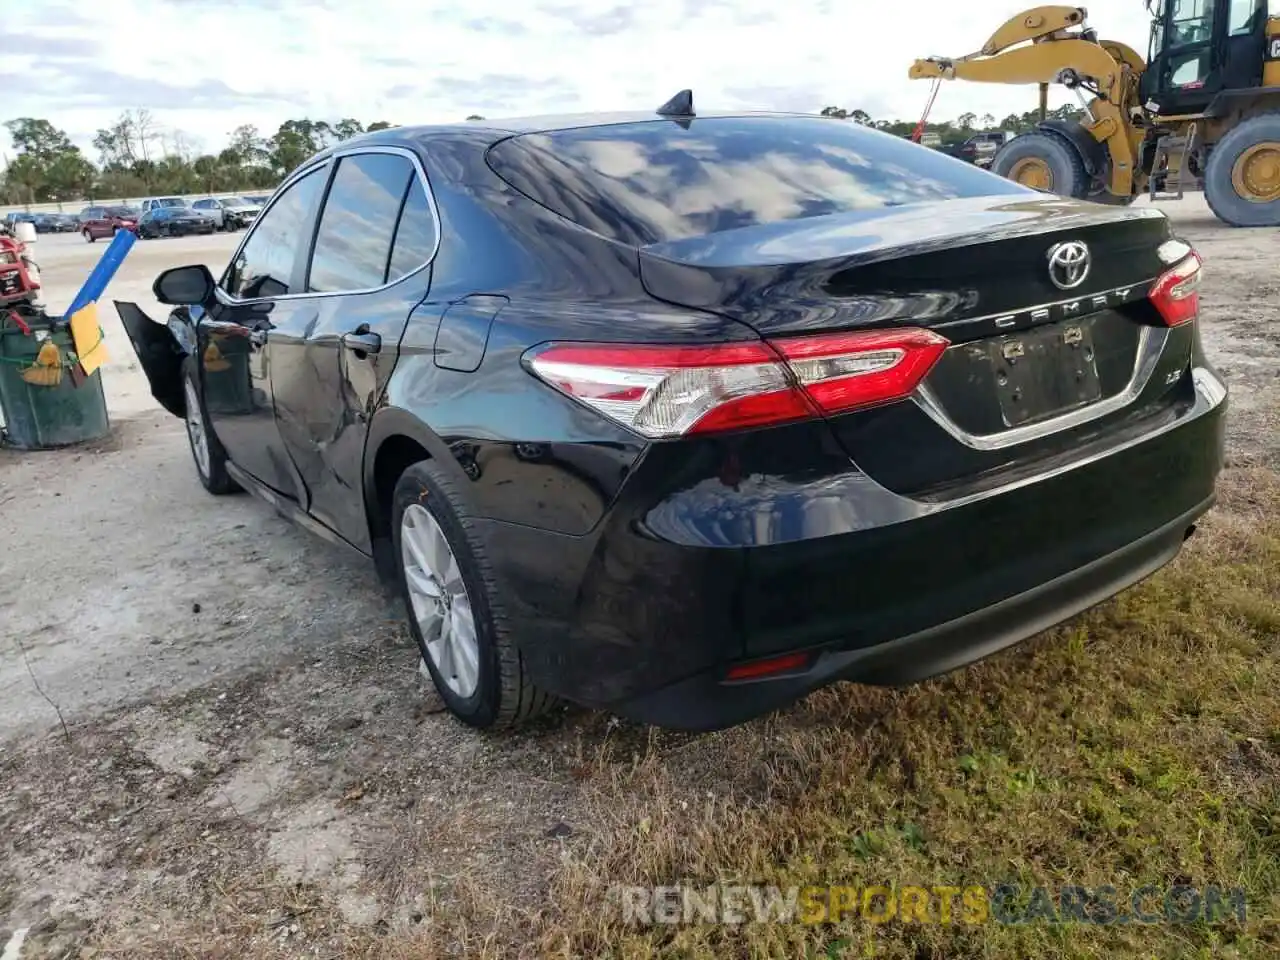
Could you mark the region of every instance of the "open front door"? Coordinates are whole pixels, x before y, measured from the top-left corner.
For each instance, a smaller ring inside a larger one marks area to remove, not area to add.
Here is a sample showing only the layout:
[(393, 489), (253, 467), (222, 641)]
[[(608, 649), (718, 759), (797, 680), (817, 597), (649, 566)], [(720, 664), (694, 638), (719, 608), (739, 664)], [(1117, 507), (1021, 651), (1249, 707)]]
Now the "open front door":
[(170, 327), (152, 320), (135, 303), (115, 301), (115, 306), (143, 370), (149, 381), (152, 395), (165, 410), (178, 417), (185, 418), (186, 410), (182, 380), (182, 364), (187, 352)]

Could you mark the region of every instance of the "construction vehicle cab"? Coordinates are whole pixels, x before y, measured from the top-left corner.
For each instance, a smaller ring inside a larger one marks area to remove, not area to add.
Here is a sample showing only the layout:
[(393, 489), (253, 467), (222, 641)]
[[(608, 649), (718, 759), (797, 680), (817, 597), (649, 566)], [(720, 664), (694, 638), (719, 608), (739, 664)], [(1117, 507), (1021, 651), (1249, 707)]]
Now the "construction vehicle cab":
[(1138, 89), (1143, 103), (1152, 113), (1170, 115), (1205, 113), (1222, 92), (1251, 91), (1264, 85), (1264, 67), (1268, 52), (1267, 23), (1267, 0), (1148, 0), (1147, 8), (1152, 15), (1148, 61)]
[[(1008, 84), (1039, 84), (1041, 123), (1009, 141), (992, 160), (991, 171), (1043, 191), (1108, 203), (1128, 204), (1145, 192), (1154, 200), (1183, 196), (1184, 190), (1203, 189), (1210, 207), (1221, 220), (1236, 226), (1280, 226), (1280, 16), (1268, 16), (1267, 0), (1145, 0), (1152, 19), (1146, 60), (1127, 44), (1099, 38), (1082, 7), (1042, 6), (1021, 12), (999, 27), (977, 52), (961, 57), (917, 59), (909, 71), (910, 78), (932, 78), (936, 85), (949, 79)], [(1048, 84), (1059, 84), (1075, 92), (1084, 114), (1078, 121), (1046, 117)]]

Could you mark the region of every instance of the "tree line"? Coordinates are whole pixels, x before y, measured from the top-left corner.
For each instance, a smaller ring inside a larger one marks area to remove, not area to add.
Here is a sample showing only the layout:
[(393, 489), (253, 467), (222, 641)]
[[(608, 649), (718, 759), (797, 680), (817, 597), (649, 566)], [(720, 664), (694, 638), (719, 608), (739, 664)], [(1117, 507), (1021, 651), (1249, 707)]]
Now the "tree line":
[[(225, 147), (215, 154), (198, 151), (195, 140), (180, 130), (164, 130), (148, 109), (124, 111), (114, 123), (97, 131), (92, 144), (98, 155), (94, 163), (59, 129), (45, 118), (20, 117), (5, 123), (16, 152), (0, 176), (0, 203), (17, 204), (82, 201), (159, 194), (215, 193), (236, 190), (268, 190), (314, 153), (334, 143), (394, 125), (382, 120), (366, 125), (352, 117), (333, 122), (303, 118), (287, 120), (269, 137), (248, 123), (233, 130)], [(1040, 118), (1037, 109), (998, 120), (993, 114), (962, 113), (957, 119), (928, 122), (924, 131), (938, 134), (943, 148), (957, 145), (977, 132), (1004, 130), (1023, 132), (1033, 128)], [(871, 126), (903, 137), (911, 135), (918, 123), (911, 121), (874, 119), (863, 110), (826, 106), (820, 113)], [(1079, 120), (1082, 110), (1065, 105), (1050, 112), (1050, 116)], [(474, 113), (466, 120), (484, 120)]]
[(273, 135), (265, 136), (253, 125), (245, 124), (231, 132), (227, 145), (216, 154), (198, 151), (195, 140), (181, 130), (163, 130), (148, 109), (124, 111), (114, 123), (97, 131), (93, 140), (97, 163), (90, 160), (63, 131), (44, 118), (20, 117), (5, 123), (16, 152), (0, 175), (0, 201), (17, 204), (121, 198), (154, 194), (180, 194), (270, 189), (317, 150), (361, 134), (395, 126), (383, 120), (366, 125), (348, 117), (335, 123), (304, 118), (284, 121)]
[[(1010, 114), (1001, 120), (989, 113), (980, 116), (972, 112), (963, 113), (954, 120), (930, 121), (925, 123), (924, 132), (938, 134), (943, 147), (956, 146), (978, 133), (1005, 131), (1023, 133), (1032, 130), (1040, 120), (1038, 108), (1019, 114)], [(874, 119), (861, 109), (849, 110), (835, 105), (822, 108), (821, 115), (847, 119), (900, 136), (909, 137), (915, 130), (919, 121)], [(1081, 108), (1069, 104), (1047, 111), (1047, 117), (1068, 120), (1080, 120), (1085, 116)]]

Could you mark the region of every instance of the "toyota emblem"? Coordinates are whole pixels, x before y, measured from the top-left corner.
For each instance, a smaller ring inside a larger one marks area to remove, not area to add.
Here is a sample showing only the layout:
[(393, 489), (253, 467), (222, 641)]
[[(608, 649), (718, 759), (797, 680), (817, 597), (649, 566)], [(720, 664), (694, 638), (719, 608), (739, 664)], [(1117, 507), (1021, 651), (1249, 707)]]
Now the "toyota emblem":
[(1056, 244), (1048, 250), (1048, 268), (1049, 276), (1053, 284), (1060, 289), (1067, 290), (1077, 287), (1084, 281), (1089, 271), (1091, 259), (1088, 248), (1084, 243), (1077, 241), (1069, 241)]

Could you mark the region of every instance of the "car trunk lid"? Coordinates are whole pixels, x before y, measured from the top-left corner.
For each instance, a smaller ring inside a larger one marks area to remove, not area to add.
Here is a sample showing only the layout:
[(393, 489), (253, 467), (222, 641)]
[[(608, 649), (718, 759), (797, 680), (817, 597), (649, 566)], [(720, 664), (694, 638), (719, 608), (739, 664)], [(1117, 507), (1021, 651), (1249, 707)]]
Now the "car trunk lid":
[[(1169, 238), (1168, 218), (1150, 208), (1114, 208), (1053, 197), (1011, 199), (1007, 196), (960, 199), (772, 223), (641, 247), (640, 268), (645, 287), (658, 298), (682, 305), (722, 312), (748, 323), (767, 337), (835, 329), (887, 327), (909, 324), (950, 329), (953, 342), (982, 336), (986, 328), (971, 321), (1062, 301), (1072, 301), (1155, 278), (1166, 266), (1159, 257), (1160, 244)], [(1048, 258), (1050, 247), (1063, 241), (1081, 241), (1089, 247), (1088, 271), (1079, 284), (1066, 290), (1052, 283)]]
[(864, 333), (925, 329), (949, 341), (905, 403), (827, 413), (833, 433), (856, 464), (885, 486), (908, 495), (939, 495), (946, 488), (1026, 467), (1029, 461), (1058, 455), (1078, 441), (1081, 431), (1124, 415), (1162, 402), (1191, 358), (1192, 339), (1185, 331), (1170, 331), (1148, 299), (1152, 283), (1191, 249), (1171, 237), (1167, 217), (1148, 208), (1114, 208), (1061, 198), (1000, 196), (959, 199), (760, 225), (642, 247), (639, 252), (641, 280), (653, 295), (669, 302), (722, 313), (751, 326), (766, 340), (783, 350), (798, 338), (849, 330)]

